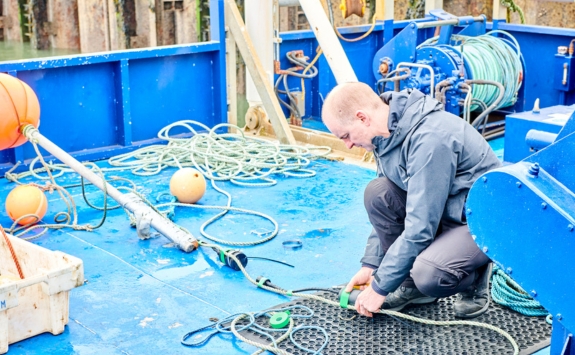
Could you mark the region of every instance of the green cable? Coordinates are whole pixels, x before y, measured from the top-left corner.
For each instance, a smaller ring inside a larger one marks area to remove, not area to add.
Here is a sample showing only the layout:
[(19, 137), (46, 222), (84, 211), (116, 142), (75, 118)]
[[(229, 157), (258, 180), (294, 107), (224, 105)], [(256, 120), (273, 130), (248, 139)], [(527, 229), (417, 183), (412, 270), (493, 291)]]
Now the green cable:
[[(497, 30), (483, 35), (474, 37), (470, 36), (452, 35), (452, 42), (459, 44), (451, 46), (462, 54), (463, 62), (468, 65), (470, 79), (494, 81), (501, 83), (505, 88), (504, 96), (497, 108), (513, 106), (517, 100), (517, 94), (522, 84), (523, 73), (520, 46), (512, 35), (505, 31)], [(498, 89), (491, 85), (483, 85), (473, 84), (473, 99), (480, 101), (488, 107), (495, 101), (498, 95)], [(420, 44), (417, 48), (434, 45), (439, 37), (433, 37)], [(472, 104), (471, 111), (481, 109), (482, 104)], [(503, 37), (494, 37), (499, 34)]]
[[(514, 12), (517, 12), (520, 18), (521, 25), (526, 23), (525, 19), (524, 12), (521, 7), (516, 4), (513, 0), (501, 0), (501, 4), (504, 6), (510, 8), (508, 9)], [(509, 19), (509, 14), (508, 12), (507, 17), (508, 22), (510, 22)]]

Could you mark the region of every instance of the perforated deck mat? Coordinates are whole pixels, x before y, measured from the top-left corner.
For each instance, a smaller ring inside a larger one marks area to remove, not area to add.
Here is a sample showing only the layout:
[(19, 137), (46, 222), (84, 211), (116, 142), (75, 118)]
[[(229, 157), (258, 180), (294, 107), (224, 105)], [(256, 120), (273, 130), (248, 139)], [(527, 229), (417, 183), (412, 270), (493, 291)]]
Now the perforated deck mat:
[[(323, 355), (380, 354), (470, 355), (483, 354), (513, 354), (513, 348), (507, 339), (495, 332), (482, 328), (471, 326), (435, 326), (398, 320), (385, 315), (376, 315), (372, 320), (362, 316), (353, 317), (355, 312), (341, 309), (316, 301), (304, 299), (298, 299), (291, 302), (272, 307), (272, 309), (298, 304), (311, 308), (314, 312), (314, 317), (306, 319), (299, 318), (294, 319), (295, 325), (313, 325), (323, 327), (329, 335), (329, 342), (322, 352)], [(547, 324), (544, 317), (527, 317), (491, 302), (488, 312), (472, 320), (494, 325), (508, 332), (516, 341), (520, 347), (520, 354), (532, 354), (550, 344), (551, 326)], [(411, 306), (401, 312), (419, 317), (434, 320), (456, 320), (453, 314), (453, 305), (456, 295), (427, 305)], [(318, 349), (323, 343), (324, 336), (319, 330), (301, 330), (293, 336), (302, 346), (311, 349)], [(292, 354), (310, 354), (298, 349), (289, 339), (281, 343), (278, 347)], [(241, 332), (250, 340), (269, 345), (270, 339), (250, 331)], [(323, 292), (317, 294), (336, 301), (337, 295)], [(269, 328), (266, 317), (260, 317), (258, 323)]]

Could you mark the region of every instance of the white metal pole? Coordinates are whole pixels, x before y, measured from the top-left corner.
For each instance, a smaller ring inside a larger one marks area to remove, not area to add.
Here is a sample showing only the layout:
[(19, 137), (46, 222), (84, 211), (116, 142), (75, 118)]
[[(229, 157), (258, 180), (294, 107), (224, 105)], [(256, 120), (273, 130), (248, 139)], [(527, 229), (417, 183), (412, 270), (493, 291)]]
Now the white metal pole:
[(168, 219), (158, 213), (143, 201), (136, 194), (123, 194), (114, 187), (106, 182), (85, 166), (42, 135), (37, 129), (30, 125), (23, 129), (25, 136), (30, 140), (34, 140), (39, 145), (58, 159), (103, 191), (105, 190), (109, 196), (124, 208), (134, 213), (137, 218), (146, 218), (152, 227), (167, 238), (173, 241), (182, 250), (189, 253), (198, 247), (198, 241), (189, 233), (180, 228)]
[[(273, 88), (273, 7), (273, 1), (269, 0), (249, 0), (245, 2), (245, 21), (248, 34), (251, 39), (266, 75), (266, 76)], [(253, 79), (248, 71), (246, 74), (246, 97), (250, 106), (255, 106), (262, 105), (262, 100), (255, 86)]]
[(300, 4), (304, 11), (314, 33), (323, 51), (325, 57), (335, 77), (337, 83), (354, 82), (358, 81), (357, 77), (332, 27), (322, 6), (320, 1), (316, 0), (300, 0)]

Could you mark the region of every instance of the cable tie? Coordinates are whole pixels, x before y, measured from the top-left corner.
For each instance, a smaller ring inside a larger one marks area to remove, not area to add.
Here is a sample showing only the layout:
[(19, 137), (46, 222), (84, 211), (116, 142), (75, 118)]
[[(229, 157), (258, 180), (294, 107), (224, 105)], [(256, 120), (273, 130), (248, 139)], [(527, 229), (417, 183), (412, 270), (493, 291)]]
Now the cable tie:
[(340, 297), (340, 307), (347, 309), (349, 302), (350, 293), (346, 292), (342, 292), (341, 296)]
[(226, 262), (225, 258), (226, 254), (230, 249), (222, 249), (224, 248), (220, 249), (220, 254), (219, 252), (220, 260), (223, 264), (226, 264)]
[(264, 286), (265, 282), (269, 280), (268, 278), (262, 277), (258, 283), (257, 282), (257, 287), (259, 288), (263, 288), (261, 287)]
[(282, 242), (283, 247), (287, 249), (297, 250), (302, 248), (303, 247), (303, 243), (302, 241), (298, 239), (293, 239), (295, 240), (289, 240)]

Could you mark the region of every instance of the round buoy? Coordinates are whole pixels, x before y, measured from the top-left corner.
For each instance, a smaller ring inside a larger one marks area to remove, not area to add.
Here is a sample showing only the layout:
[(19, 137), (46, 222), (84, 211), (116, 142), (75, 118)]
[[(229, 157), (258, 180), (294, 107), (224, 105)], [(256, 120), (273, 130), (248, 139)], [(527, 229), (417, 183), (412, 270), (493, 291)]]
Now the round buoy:
[[(6, 199), (6, 210), (10, 218), (14, 221), (23, 216), (29, 214), (37, 215), (41, 220), (44, 216), (47, 209), (47, 199), (43, 191), (36, 186), (26, 185), (20, 185), (13, 189), (8, 195)], [(33, 217), (28, 217), (17, 222), (21, 225), (24, 225), (36, 222), (38, 221)]]
[(26, 138), (20, 133), (20, 127), (30, 124), (37, 128), (39, 125), (40, 109), (37, 97), (33, 90), (24, 82), (12, 76), (6, 74), (0, 73), (0, 150), (16, 147), (26, 142)]
[(170, 181), (170, 192), (177, 198), (179, 202), (186, 203), (194, 203), (201, 199), (205, 192), (206, 188), (206, 182), (204, 177), (198, 170), (191, 168), (182, 168), (173, 175)]

